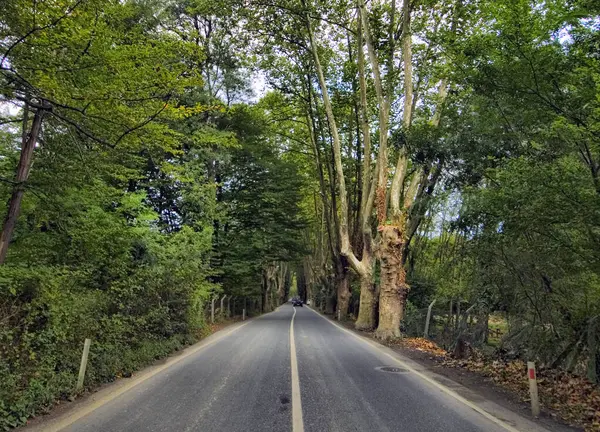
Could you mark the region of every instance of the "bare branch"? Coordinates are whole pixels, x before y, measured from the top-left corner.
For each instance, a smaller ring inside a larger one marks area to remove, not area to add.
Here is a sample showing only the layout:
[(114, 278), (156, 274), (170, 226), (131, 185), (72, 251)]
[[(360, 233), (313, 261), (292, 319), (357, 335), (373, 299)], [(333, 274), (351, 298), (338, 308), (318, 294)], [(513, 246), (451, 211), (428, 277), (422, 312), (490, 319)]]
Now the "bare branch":
[(137, 130), (143, 127), (151, 122), (155, 119), (165, 110), (168, 105), (169, 104), (165, 102), (165, 103), (162, 108), (157, 111), (157, 112), (153, 114), (144, 121), (135, 126), (122, 134), (115, 142), (115, 146), (119, 144), (119, 143), (124, 137)]
[(110, 148), (115, 148), (115, 145), (103, 139), (97, 137), (93, 134), (85, 129), (75, 122), (59, 113), (55, 111), (51, 111), (52, 115), (65, 123), (75, 128), (78, 132), (94, 141), (98, 143), (106, 146)]

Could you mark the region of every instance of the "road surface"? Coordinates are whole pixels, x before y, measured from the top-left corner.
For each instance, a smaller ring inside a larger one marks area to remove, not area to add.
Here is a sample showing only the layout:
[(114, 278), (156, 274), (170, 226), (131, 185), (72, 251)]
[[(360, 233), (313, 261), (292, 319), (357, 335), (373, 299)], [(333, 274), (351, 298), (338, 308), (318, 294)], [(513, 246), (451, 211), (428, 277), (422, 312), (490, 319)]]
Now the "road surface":
[[(87, 411), (73, 415), (43, 430), (62, 430), (75, 432), (108, 431), (222, 431), (301, 432), (338, 431), (413, 431), (417, 432), (454, 431), (514, 431), (519, 429), (486, 413), (479, 407), (454, 395), (414, 370), (403, 368), (390, 353), (338, 326), (306, 307), (294, 308), (287, 303), (275, 311), (227, 330), (209, 344), (127, 389), (117, 396), (110, 396)], [(397, 368), (389, 372), (381, 367)]]

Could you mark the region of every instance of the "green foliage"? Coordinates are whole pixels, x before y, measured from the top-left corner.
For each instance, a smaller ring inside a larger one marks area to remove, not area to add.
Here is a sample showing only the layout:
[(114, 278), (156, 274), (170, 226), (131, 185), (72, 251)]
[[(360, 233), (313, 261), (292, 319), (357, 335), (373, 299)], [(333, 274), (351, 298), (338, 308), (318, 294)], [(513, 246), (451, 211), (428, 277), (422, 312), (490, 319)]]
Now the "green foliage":
[[(263, 267), (272, 261), (294, 261), (302, 252), (300, 235), (304, 226), (298, 207), (303, 180), (292, 161), (286, 160), (283, 144), (268, 126), (263, 109), (240, 104), (228, 108), (233, 99), (249, 94), (242, 71), (245, 63), (230, 33), (238, 18), (233, 7), (191, 0), (164, 7), (160, 2), (95, 0), (78, 2), (1, 2), (0, 11), (0, 71), (0, 107), (7, 103), (16, 108), (0, 119), (0, 201), (8, 202), (21, 146), (21, 123), (27, 133), (35, 109), (46, 111), (20, 213), (4, 265), (0, 269), (0, 430), (17, 426), (73, 393), (84, 339), (93, 339), (85, 383), (87, 388), (124, 376), (206, 335), (205, 309), (215, 293), (260, 296)], [(201, 38), (193, 24), (197, 19), (216, 32)], [(21, 122), (27, 105), (30, 122)]]
[[(11, 264), (1, 266), (2, 308), (1, 345), (3, 350), (0, 380), (6, 384), (0, 397), (11, 416), (27, 417), (51, 405), (55, 398), (67, 396), (73, 391), (83, 338), (89, 337), (94, 341), (86, 382), (90, 387), (131, 372), (199, 336), (205, 327), (203, 307), (213, 286), (207, 281), (209, 257), (211, 246), (211, 229), (199, 233), (186, 226), (170, 236), (151, 229), (147, 220), (152, 213), (141, 201), (139, 194), (126, 194), (102, 207), (97, 194), (94, 202), (86, 202), (80, 198), (91, 196), (80, 190), (78, 211), (60, 219), (50, 219), (52, 225), (40, 230), (35, 218), (37, 208), (29, 206), (24, 216), (32, 225), (26, 229), (22, 226), (13, 248)], [(47, 245), (54, 249), (53, 253), (42, 254)], [(92, 190), (98, 194), (102, 189), (95, 183)], [(68, 202), (58, 197), (54, 200)]]
[(478, 283), (498, 290), (497, 308), (509, 311), (515, 334), (525, 326), (530, 328), (526, 338), (520, 337), (513, 342), (546, 361), (553, 362), (562, 349), (576, 342), (587, 330), (589, 320), (600, 313), (600, 287), (598, 280), (600, 258), (596, 247), (600, 230), (599, 199), (589, 175), (576, 158), (562, 158), (552, 163), (538, 163), (517, 159), (496, 174), (494, 186), (481, 191), (474, 191), (467, 196), (467, 209), (463, 216), (463, 222), (483, 226), (483, 231), (472, 241), (473, 253), (478, 257), (475, 262), (478, 269)]
[(236, 106), (223, 121), (237, 133), (241, 147), (231, 152), (229, 162), (222, 167), (222, 192), (223, 223), (218, 236), (218, 255), (222, 263), (222, 282), (225, 288), (235, 292), (246, 293), (254, 291), (260, 293), (261, 270), (273, 261), (292, 262), (306, 253), (302, 245), (302, 232), (305, 226), (300, 207), (303, 181), (294, 162), (282, 158), (278, 152), (284, 151), (282, 139), (267, 128), (267, 120), (262, 109)]
[[(101, 0), (36, 2), (18, 0), (0, 2), (0, 200), (7, 201), (17, 185), (26, 190), (5, 263), (0, 270), (0, 428), (12, 428), (72, 393), (84, 337), (93, 339), (86, 384), (90, 387), (126, 374), (205, 335), (205, 307), (217, 293), (272, 302), (286, 296), (293, 282), (329, 307), (340, 256), (337, 228), (339, 194), (330, 136), (307, 42), (306, 18), (310, 18), (340, 134), (342, 163), (347, 187), (352, 248), (362, 250), (360, 203), (364, 154), (360, 124), (355, 5), (346, 1), (241, 5), (230, 1)], [(387, 74), (390, 50), (395, 65), (400, 59), (401, 11), (397, 1), (393, 44), (388, 35), (393, 10), (388, 3), (367, 5), (375, 53), (381, 64), (384, 84), (390, 91), (390, 174), (399, 151), (406, 148), (409, 160), (405, 188), (419, 166), (424, 170), (411, 218), (422, 223), (409, 246), (407, 265), (411, 292), (404, 319), (405, 331), (420, 334), (424, 309), (433, 298), (471, 308), (478, 325), (498, 310), (508, 317), (508, 335), (499, 345), (519, 355), (570, 368), (587, 366), (593, 380), (600, 374), (600, 255), (600, 72), (598, 7), (591, 1), (428, 2), (412, 2), (414, 120), (408, 130), (401, 125), (404, 97), (402, 67)], [(45, 112), (30, 176), (22, 186), (12, 182), (24, 138), (30, 130), (33, 114)], [(366, 61), (367, 119), (372, 132), (371, 175), (378, 155), (378, 111), (370, 61)], [(252, 94), (247, 79), (258, 65), (274, 91), (252, 106), (242, 102)], [(448, 84), (449, 96), (440, 108), (439, 83)], [(353, 298), (359, 298), (358, 284), (353, 280)], [(439, 126), (431, 122), (436, 113), (442, 114)], [(289, 268), (303, 268), (295, 278)], [(437, 181), (447, 189), (434, 192)], [(380, 283), (376, 264), (373, 282)]]
[(600, 154), (597, 73), (600, 63), (597, 55), (598, 11), (584, 2), (482, 2), (476, 18), (480, 23), (458, 39), (452, 54), (457, 65), (451, 75), (457, 84), (447, 107), (448, 116), (442, 138), (451, 170), (446, 186), (454, 193), (438, 196), (439, 211), (430, 216), (428, 232), (416, 242), (411, 277), (420, 296), (431, 285), (435, 289), (429, 296), (444, 300), (459, 299), (473, 306), (476, 315), (499, 311), (507, 313), (509, 328), (500, 348), (529, 359), (536, 358), (546, 365), (576, 369), (596, 380), (600, 356), (596, 319), (600, 312), (600, 257), (597, 250), (600, 231), (598, 164)]

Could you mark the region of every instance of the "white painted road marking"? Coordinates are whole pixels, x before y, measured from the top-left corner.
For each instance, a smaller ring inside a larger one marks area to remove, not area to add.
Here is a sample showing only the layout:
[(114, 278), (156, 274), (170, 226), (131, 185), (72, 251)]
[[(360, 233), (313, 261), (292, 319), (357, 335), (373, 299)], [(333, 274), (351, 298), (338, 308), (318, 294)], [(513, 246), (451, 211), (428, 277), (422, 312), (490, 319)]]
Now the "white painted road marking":
[(328, 319), (312, 309), (313, 308), (307, 308), (325, 320), (339, 329), (351, 335), (366, 344), (375, 349), (382, 354), (388, 357), (401, 366), (453, 398), (459, 401), (470, 408), (474, 410), (492, 422), (511, 432), (520, 432), (519, 430), (494, 416), (478, 406), (469, 401), (452, 390), (442, 385), (431, 378), (416, 370), (401, 360), (380, 348), (376, 343), (364, 338), (349, 330)]
[(110, 393), (89, 404), (84, 405), (72, 414), (64, 418), (58, 418), (56, 422), (48, 424), (44, 423), (32, 429), (32, 431), (40, 428), (45, 432), (56, 432), (66, 428), (87, 415), (104, 405), (110, 402), (134, 387), (142, 383), (168, 368), (181, 361), (228, 336), (253, 321), (248, 321), (220, 335), (218, 335), (207, 342), (200, 342), (197, 346), (193, 347), (187, 352), (179, 356), (170, 359), (164, 364), (153, 369), (147, 373), (141, 375), (121, 387)]
[(301, 400), (298, 367), (295, 342), (294, 333), (294, 320), (296, 313), (296, 309), (294, 306), (294, 312), (290, 324), (290, 343), (291, 365), (291, 376), (292, 398), (292, 432), (304, 432), (303, 418)]

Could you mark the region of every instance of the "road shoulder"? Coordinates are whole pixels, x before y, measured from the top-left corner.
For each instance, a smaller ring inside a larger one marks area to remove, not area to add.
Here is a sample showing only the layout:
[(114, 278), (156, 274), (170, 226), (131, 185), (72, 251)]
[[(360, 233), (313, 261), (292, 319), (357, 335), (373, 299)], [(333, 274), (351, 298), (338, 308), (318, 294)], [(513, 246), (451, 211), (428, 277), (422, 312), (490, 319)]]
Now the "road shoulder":
[(581, 430), (558, 422), (549, 416), (545, 415), (538, 419), (532, 417), (529, 413), (527, 405), (522, 403), (513, 395), (474, 373), (443, 367), (424, 356), (415, 355), (407, 350), (397, 346), (391, 347), (382, 344), (373, 337), (372, 333), (354, 330), (351, 322), (340, 323), (330, 317), (310, 308), (314, 312), (342, 330), (348, 331), (371, 346), (405, 364), (418, 373), (465, 399), (468, 403), (481, 409), (490, 415), (520, 431), (538, 431), (569, 432)]
[(210, 335), (178, 352), (157, 361), (151, 365), (137, 371), (130, 378), (119, 378), (112, 382), (101, 385), (92, 391), (81, 395), (72, 401), (64, 400), (58, 402), (49, 413), (37, 416), (29, 420), (27, 424), (17, 429), (24, 432), (51, 431), (57, 431), (64, 428), (128, 391), (163, 371), (229, 335), (254, 320), (249, 318), (248, 320), (228, 323)]

